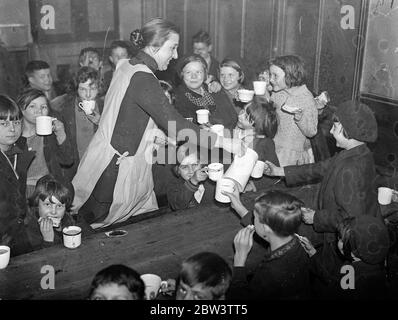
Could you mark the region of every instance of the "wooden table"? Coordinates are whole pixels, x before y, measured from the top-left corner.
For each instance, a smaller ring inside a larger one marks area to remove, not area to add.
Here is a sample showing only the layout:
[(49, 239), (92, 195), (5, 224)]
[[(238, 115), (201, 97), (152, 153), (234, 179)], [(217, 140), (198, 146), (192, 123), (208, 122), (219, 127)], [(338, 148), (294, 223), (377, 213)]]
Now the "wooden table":
[[(201, 251), (210, 251), (220, 254), (231, 266), (233, 259), (233, 241), (234, 237), (241, 227), (238, 216), (230, 209), (229, 205), (220, 206), (212, 204), (190, 209), (167, 213), (121, 227), (129, 232), (126, 236), (118, 238), (108, 238), (104, 232), (99, 232), (82, 239), (82, 245), (75, 249), (69, 249), (60, 244), (55, 246), (12, 258), (7, 268), (0, 271), (0, 298), (5, 299), (86, 299), (93, 276), (100, 270), (112, 264), (124, 264), (133, 268), (140, 273), (154, 273), (159, 275), (164, 279), (176, 277), (179, 271), (181, 262), (186, 258)], [(55, 273), (55, 289), (42, 289), (40, 280), (49, 273), (41, 273), (42, 268), (47, 265), (53, 266)], [(251, 268), (257, 264), (264, 254), (263, 244), (255, 243), (248, 260), (247, 266)], [(253, 206), (253, 199), (262, 192), (243, 194), (242, 201), (250, 210)]]
[[(232, 264), (233, 250), (233, 238), (240, 228), (239, 219), (228, 206), (220, 207), (212, 205), (169, 213), (160, 216), (122, 227), (129, 234), (119, 238), (108, 238), (103, 231), (82, 239), (82, 245), (75, 249), (69, 249), (60, 244), (55, 246), (12, 258), (7, 268), (0, 271), (0, 298), (5, 299), (82, 299), (86, 298), (93, 277), (101, 269), (112, 264), (124, 264), (133, 268), (140, 273), (155, 273), (161, 275), (164, 279), (176, 277), (183, 259), (201, 251), (211, 251), (219, 254)], [(41, 273), (42, 267), (48, 265), (53, 266), (55, 271), (55, 289), (42, 289), (41, 280), (47, 273)]]

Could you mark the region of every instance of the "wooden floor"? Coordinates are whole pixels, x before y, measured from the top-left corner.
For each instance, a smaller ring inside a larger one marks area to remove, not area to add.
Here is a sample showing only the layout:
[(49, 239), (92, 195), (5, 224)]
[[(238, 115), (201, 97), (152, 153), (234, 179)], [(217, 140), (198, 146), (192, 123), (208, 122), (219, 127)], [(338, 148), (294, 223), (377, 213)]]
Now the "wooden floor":
[[(124, 264), (133, 268), (140, 273), (157, 273), (164, 279), (176, 277), (183, 259), (202, 251), (211, 251), (220, 254), (232, 265), (233, 251), (233, 238), (240, 228), (239, 219), (228, 206), (209, 205), (182, 211), (168, 213), (132, 224), (121, 227), (128, 231), (128, 235), (121, 238), (108, 238), (103, 231), (82, 240), (82, 246), (76, 249), (68, 249), (60, 245), (12, 258), (7, 268), (0, 271), (0, 298), (5, 299), (85, 299), (87, 295), (91, 281), (96, 273), (103, 268), (112, 264)], [(41, 278), (46, 275), (41, 273), (41, 268), (46, 265), (54, 266), (55, 272), (55, 289), (49, 289), (45, 290), (41, 288)], [(257, 256), (257, 261), (263, 253), (263, 248), (256, 244), (251, 256)], [(251, 203), (256, 194), (245, 196), (244, 202)]]

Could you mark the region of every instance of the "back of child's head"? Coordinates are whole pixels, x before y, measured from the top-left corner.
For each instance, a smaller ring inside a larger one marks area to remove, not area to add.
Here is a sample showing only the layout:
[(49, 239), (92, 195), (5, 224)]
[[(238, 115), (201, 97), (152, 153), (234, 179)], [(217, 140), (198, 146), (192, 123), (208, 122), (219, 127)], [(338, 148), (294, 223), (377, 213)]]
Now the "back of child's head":
[(112, 265), (108, 267), (103, 269), (96, 274), (92, 282), (89, 294), (89, 298), (92, 298), (95, 292), (98, 287), (103, 286), (114, 284), (121, 286), (125, 286), (131, 294), (134, 300), (144, 300), (145, 294), (145, 285), (138, 272), (133, 269), (128, 267), (124, 265)]
[(190, 257), (183, 262), (181, 270), (179, 274), (179, 280), (191, 287), (200, 284), (204, 287), (208, 288), (212, 291), (213, 300), (218, 300), (224, 298), (225, 294), (229, 288), (232, 277), (232, 273), (231, 269), (226, 261), (216, 253), (206, 252), (201, 252)]
[(269, 191), (258, 197), (255, 201), (254, 210), (258, 215), (260, 223), (268, 225), (277, 236), (284, 237), (292, 235), (296, 233), (301, 223), (301, 207), (304, 205), (302, 201), (291, 195), (280, 191), (272, 190), (274, 191)]
[(349, 261), (352, 261), (352, 254), (366, 263), (371, 264), (378, 264), (383, 262), (387, 256), (390, 245), (389, 233), (383, 221), (380, 217), (375, 217), (368, 215), (364, 215), (357, 217), (345, 218), (338, 224), (338, 235), (342, 242), (343, 246), (342, 248), (344, 257)]
[(50, 175), (45, 175), (37, 181), (35, 189), (32, 195), (29, 199), (29, 203), (31, 207), (38, 207), (39, 203), (39, 200), (45, 201), (47, 198), (51, 200), (53, 195), (59, 201), (64, 204), (67, 212), (69, 211), (72, 205), (73, 200), (74, 196), (74, 189), (72, 183), (64, 184), (57, 180), (54, 176)]
[(246, 106), (246, 112), (249, 116), (249, 121), (252, 121), (256, 134), (260, 135), (264, 135), (269, 138), (273, 138), (276, 134), (278, 127), (278, 120), (277, 116), (276, 111), (272, 102), (268, 102), (265, 98), (255, 96), (255, 97), (251, 103)]
[(22, 113), (15, 101), (8, 96), (6, 95), (0, 94), (0, 120), (8, 120), (8, 119), (12, 121), (14, 120), (18, 120), (22, 119)]

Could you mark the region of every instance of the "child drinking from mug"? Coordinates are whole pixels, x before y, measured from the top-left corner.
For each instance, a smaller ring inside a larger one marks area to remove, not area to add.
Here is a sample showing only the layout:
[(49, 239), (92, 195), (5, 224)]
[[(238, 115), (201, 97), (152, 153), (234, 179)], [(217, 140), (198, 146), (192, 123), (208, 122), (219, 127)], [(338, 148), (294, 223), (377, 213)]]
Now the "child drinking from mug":
[[(40, 227), (40, 231), (43, 241), (44, 246), (50, 246), (54, 244), (62, 243), (62, 228), (76, 224), (73, 218), (70, 213), (73, 198), (74, 194), (73, 187), (70, 183), (68, 187), (58, 181), (52, 175), (46, 175), (38, 180), (33, 194), (29, 200), (30, 210), (30, 215), (35, 217), (38, 221)], [(78, 221), (77, 225), (82, 228), (83, 235), (92, 232), (90, 227), (83, 222)]]
[(206, 181), (208, 177), (207, 168), (203, 168), (199, 160), (197, 148), (191, 145), (183, 144), (177, 148), (177, 164), (174, 169), (175, 178), (169, 182), (167, 189), (167, 196), (170, 207), (174, 210), (186, 209), (187, 208), (199, 205), (201, 203), (209, 202), (213, 200), (214, 190), (214, 185), (213, 185)]
[(89, 295), (89, 300), (144, 300), (145, 292), (145, 285), (138, 272), (124, 265), (112, 265), (98, 272), (95, 276), (91, 284)]
[(251, 148), (257, 152), (258, 156), (258, 161), (262, 161), (264, 162), (270, 159), (279, 163), (276, 153), (273, 139), (277, 131), (278, 125), (277, 115), (272, 103), (261, 97), (255, 96), (254, 100), (245, 106), (238, 116), (238, 123), (235, 129), (234, 134), (244, 142), (248, 148)]
[[(256, 198), (253, 212), (249, 212), (241, 203), (238, 192), (224, 193), (230, 197), (232, 206), (242, 219), (240, 223), (246, 227), (241, 229), (235, 237), (234, 242), (235, 248), (233, 278), (229, 294), (229, 299), (301, 299), (309, 297), (309, 274), (310, 260), (295, 234), (301, 223), (301, 211), (303, 203), (292, 195), (276, 190), (271, 190)], [(246, 262), (253, 245), (253, 237), (254, 233), (269, 243), (269, 248), (260, 264), (250, 273), (246, 266)]]

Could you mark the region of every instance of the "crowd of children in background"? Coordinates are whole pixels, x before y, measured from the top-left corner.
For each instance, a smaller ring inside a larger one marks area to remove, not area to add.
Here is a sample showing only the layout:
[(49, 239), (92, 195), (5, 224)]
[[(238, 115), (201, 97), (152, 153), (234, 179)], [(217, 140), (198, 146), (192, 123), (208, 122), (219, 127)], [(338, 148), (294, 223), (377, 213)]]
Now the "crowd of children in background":
[[(289, 194), (288, 188), (283, 191), (267, 190), (260, 181), (249, 182), (249, 190), (265, 190), (256, 200), (252, 213), (242, 205), (237, 185), (233, 192), (225, 193), (231, 200), (231, 207), (239, 216), (244, 227), (233, 240), (235, 251), (233, 268), (221, 257), (213, 253), (203, 252), (186, 259), (176, 280), (170, 280), (162, 292), (177, 299), (304, 299), (312, 297), (339, 298), (384, 297), (387, 288), (396, 291), (398, 284), (397, 266), (387, 261), (397, 261), (397, 226), (392, 220), (384, 216), (377, 201), (376, 173), (372, 154), (366, 144), (377, 140), (377, 124), (372, 112), (366, 105), (352, 101), (344, 102), (336, 108), (330, 133), (342, 151), (323, 161), (316, 161), (310, 139), (318, 133), (318, 115), (324, 107), (306, 87), (306, 73), (303, 59), (293, 55), (276, 57), (257, 72), (259, 80), (268, 81), (266, 93), (247, 103), (239, 100), (238, 90), (246, 86), (244, 68), (238, 60), (226, 58), (220, 63), (212, 56), (212, 44), (208, 33), (201, 31), (193, 36), (192, 53), (179, 59), (177, 70), (170, 81), (159, 81), (168, 101), (181, 116), (195, 122), (197, 109), (207, 109), (210, 113), (209, 123), (201, 126), (206, 130), (213, 124), (220, 124), (247, 147), (256, 151), (259, 160), (267, 163), (262, 181), (273, 181), (272, 177), (282, 177), (287, 186), (320, 182), (317, 202), (308, 207), (299, 199)], [(26, 85), (15, 101), (6, 95), (0, 95), (0, 243), (9, 245), (13, 256), (62, 242), (62, 228), (79, 224), (85, 236), (93, 232), (90, 225), (95, 219), (71, 210), (75, 192), (72, 180), (101, 122), (106, 93), (113, 83), (113, 76), (125, 61), (139, 52), (127, 41), (113, 41), (109, 58), (112, 69), (103, 75), (101, 56), (95, 48), (86, 48), (81, 51), (78, 62), (80, 67), (73, 81), (62, 86), (64, 92), (56, 97), (49, 65), (44, 61), (30, 61), (25, 68)], [(175, 141), (166, 147), (176, 148), (178, 164), (161, 164), (173, 174), (166, 181), (167, 204), (175, 211), (214, 202), (215, 182), (208, 180), (207, 154), (199, 146), (194, 150), (182, 141)], [(102, 270), (94, 277), (88, 299), (97, 300), (125, 299), (142, 300), (145, 296), (145, 285), (137, 272), (127, 266), (113, 265)], [(264, 258), (252, 272), (245, 267), (253, 242), (254, 233), (265, 242)], [(340, 287), (341, 269), (345, 264), (354, 267), (357, 290), (350, 296)], [(52, 133), (44, 136), (36, 134), (36, 120), (38, 116), (52, 116)]]

